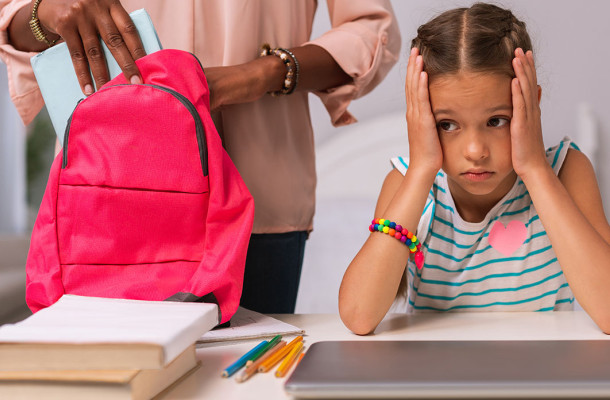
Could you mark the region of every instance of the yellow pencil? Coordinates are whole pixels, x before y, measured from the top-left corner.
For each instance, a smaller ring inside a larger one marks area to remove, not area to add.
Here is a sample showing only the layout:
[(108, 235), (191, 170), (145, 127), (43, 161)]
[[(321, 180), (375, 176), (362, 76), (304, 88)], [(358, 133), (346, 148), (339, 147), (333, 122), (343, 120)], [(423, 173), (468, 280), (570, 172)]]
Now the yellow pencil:
[(261, 372), (267, 372), (289, 353), (294, 346), (295, 345), (303, 340), (303, 336), (298, 336), (273, 356), (268, 359), (260, 365), (258, 371)]
[(290, 369), (296, 359), (298, 354), (300, 353), (303, 348), (303, 341), (297, 343), (294, 347), (282, 362), (276, 371), (275, 376), (280, 378), (285, 376)]
[(283, 340), (278, 343), (265, 354), (260, 358), (244, 370), (241, 375), (236, 378), (237, 382), (243, 382), (249, 379), (253, 374), (257, 372), (260, 365), (279, 351), (286, 346), (286, 341)]

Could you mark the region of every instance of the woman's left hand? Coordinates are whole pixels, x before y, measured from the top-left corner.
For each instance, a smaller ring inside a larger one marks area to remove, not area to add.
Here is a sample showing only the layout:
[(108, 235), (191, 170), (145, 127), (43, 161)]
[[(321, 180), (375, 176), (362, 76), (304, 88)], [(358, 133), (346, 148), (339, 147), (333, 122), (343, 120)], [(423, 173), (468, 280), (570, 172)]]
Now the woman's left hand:
[[(212, 112), (218, 111), (228, 105), (246, 103), (256, 101), (269, 91), (271, 76), (263, 66), (263, 59), (256, 59), (249, 63), (233, 66), (205, 67), (205, 73), (210, 91), (210, 107)], [(282, 66), (283, 72), (286, 68)]]
[(532, 51), (525, 53), (519, 47), (515, 52), (515, 57), (512, 62), (516, 77), (512, 81), (511, 85), (513, 108), (513, 114), (510, 125), (513, 168), (518, 175), (522, 177), (530, 172), (550, 166), (546, 160), (541, 124), (540, 97), (541, 90), (537, 83), (536, 71)]

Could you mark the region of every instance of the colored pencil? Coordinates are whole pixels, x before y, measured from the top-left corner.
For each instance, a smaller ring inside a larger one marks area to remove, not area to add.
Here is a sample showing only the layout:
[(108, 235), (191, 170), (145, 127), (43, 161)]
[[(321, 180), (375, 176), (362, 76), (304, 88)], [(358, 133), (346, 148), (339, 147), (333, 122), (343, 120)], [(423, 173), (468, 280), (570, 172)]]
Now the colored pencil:
[(248, 359), (246, 363), (246, 367), (250, 366), (252, 364), (270, 349), (274, 347), (281, 339), (281, 335), (277, 335), (271, 339), (268, 343), (255, 354)]
[(244, 371), (236, 378), (237, 382), (243, 382), (247, 380), (258, 371), (259, 366), (268, 359), (275, 354), (285, 346), (287, 342), (282, 340), (266, 353), (252, 364), (246, 367)]
[(289, 353), (296, 343), (303, 341), (303, 336), (299, 336), (294, 339), (287, 345), (273, 356), (268, 359), (263, 363), (259, 367), (259, 372), (267, 372)]
[(244, 366), (249, 358), (268, 343), (267, 339), (263, 341), (253, 348), (224, 370), (221, 375), (223, 377), (229, 377)]
[(276, 377), (284, 377), (291, 367), (299, 354), (303, 348), (303, 343), (302, 341), (295, 344), (293, 348), (279, 366), (275, 374)]
[(300, 355), (295, 365), (295, 367), (300, 363), (304, 355), (305, 355), (305, 351), (303, 351)]

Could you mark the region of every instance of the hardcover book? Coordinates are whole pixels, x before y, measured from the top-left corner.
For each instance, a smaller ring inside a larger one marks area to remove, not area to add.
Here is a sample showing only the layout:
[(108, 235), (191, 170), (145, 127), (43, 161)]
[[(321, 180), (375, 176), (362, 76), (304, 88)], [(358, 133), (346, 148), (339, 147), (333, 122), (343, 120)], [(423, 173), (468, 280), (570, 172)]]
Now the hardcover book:
[(69, 370), (159, 369), (164, 367), (195, 342), (206, 332), (218, 324), (218, 308), (217, 304), (159, 301), (131, 300), (64, 295), (54, 304), (15, 324), (8, 324), (0, 327), (0, 371)]

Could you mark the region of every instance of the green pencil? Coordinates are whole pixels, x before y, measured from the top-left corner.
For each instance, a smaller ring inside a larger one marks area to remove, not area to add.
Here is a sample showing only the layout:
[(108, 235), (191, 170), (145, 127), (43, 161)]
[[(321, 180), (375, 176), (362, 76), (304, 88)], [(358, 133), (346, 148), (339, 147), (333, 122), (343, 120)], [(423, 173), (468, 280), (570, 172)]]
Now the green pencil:
[(246, 363), (246, 367), (247, 367), (253, 363), (253, 362), (259, 358), (281, 340), (281, 335), (277, 335), (272, 339), (264, 346), (255, 353), (248, 359)]

